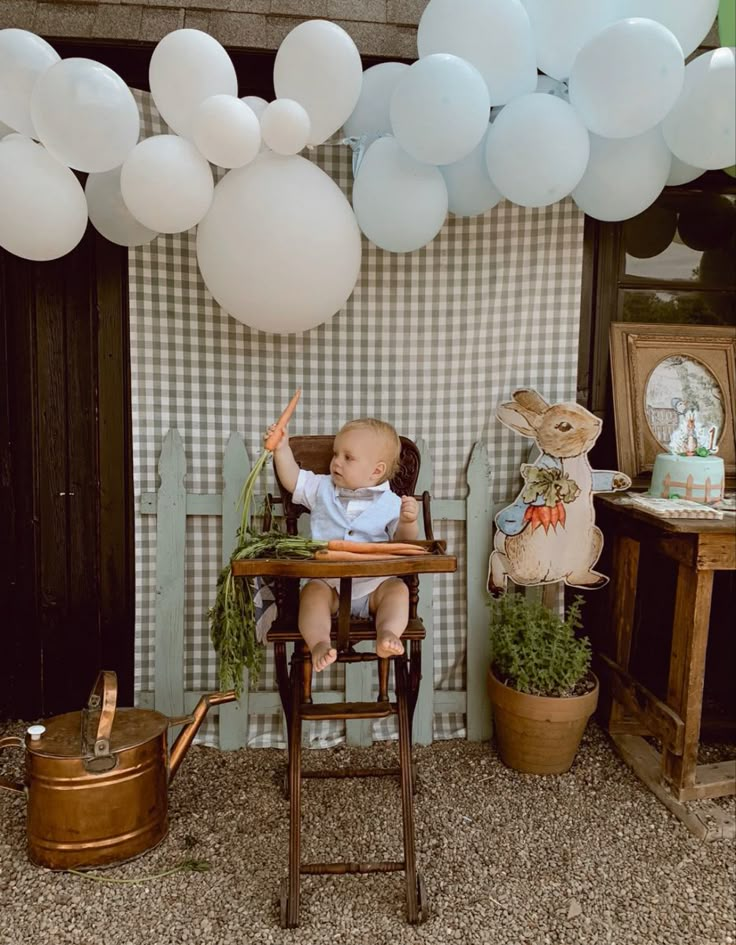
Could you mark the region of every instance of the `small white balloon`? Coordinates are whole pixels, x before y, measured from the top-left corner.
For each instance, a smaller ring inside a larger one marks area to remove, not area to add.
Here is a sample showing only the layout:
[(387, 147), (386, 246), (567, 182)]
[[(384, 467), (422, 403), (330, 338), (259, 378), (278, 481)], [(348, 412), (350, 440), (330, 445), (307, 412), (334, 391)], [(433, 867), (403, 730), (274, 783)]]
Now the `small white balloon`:
[(259, 96), (249, 95), (241, 98), (242, 102), (249, 106), (259, 120), (269, 103), (267, 100)]
[(613, 23), (594, 36), (578, 53), (573, 64), (569, 80), (569, 100), (589, 129), (599, 136), (615, 138), (633, 137), (655, 127), (673, 107), (682, 89), (685, 72), (682, 50), (673, 34), (660, 24), (652, 20), (633, 18)]
[(6, 123), (12, 129), (32, 139), (37, 136), (30, 113), (31, 94), (38, 78), (52, 65), (60, 61), (58, 53), (42, 38), (26, 30), (13, 28), (0, 30), (0, 120)]
[(263, 139), (264, 143), (276, 153), (282, 155), (295, 155), (305, 147), (310, 135), (310, 119), (305, 109), (297, 102), (291, 99), (279, 98), (269, 104), (263, 113), (260, 120)]
[(238, 86), (236, 72), (229, 55), (219, 42), (203, 31), (188, 28), (175, 30), (163, 37), (153, 50), (149, 67), (149, 83), (154, 102), (162, 118), (174, 132), (188, 138), (192, 137), (192, 121), (197, 107), (206, 99), (218, 94), (237, 96)]
[(158, 135), (147, 138), (138, 144), (124, 164), (121, 171), (121, 192), (125, 203), (132, 215), (147, 228), (161, 233), (176, 233), (188, 230), (203, 218), (212, 203), (214, 184), (211, 170), (207, 161), (190, 141), (175, 135)]
[(618, 0), (568, 0), (559, 3), (553, 0), (521, 0), (529, 16), (536, 52), (536, 61), (540, 71), (556, 79), (567, 79), (570, 75), (572, 64), (581, 47), (606, 26), (622, 16), (617, 9)]
[(273, 73), (275, 91), (278, 98), (293, 99), (303, 106), (309, 116), (311, 128), (308, 144), (313, 145), (321, 144), (341, 127), (353, 111), (360, 95), (362, 80), (362, 63), (357, 47), (348, 33), (336, 24), (323, 20), (315, 19), (306, 21), (298, 25), (284, 38), (276, 54)]
[(208, 161), (217, 166), (224, 168), (241, 167), (253, 160), (259, 152), (261, 145), (261, 131), (259, 121), (252, 109), (243, 101), (234, 96), (219, 94), (204, 100), (194, 111), (191, 125), (193, 142)]
[(87, 206), (83, 189), (73, 172), (54, 158), (41, 146), (24, 136), (10, 134), (0, 145), (0, 246), (21, 258), (37, 261), (46, 261), (62, 257), (72, 250), (83, 237), (87, 223)]
[(390, 102), (397, 83), (409, 67), (408, 64), (394, 62), (378, 63), (364, 71), (360, 96), (354, 110), (343, 126), (344, 134), (349, 137), (374, 136), (391, 131), (390, 110)]
[(666, 186), (678, 186), (692, 181), (701, 176), (706, 171), (702, 168), (698, 168), (683, 162), (673, 154), (672, 159), (670, 173), (666, 182)]
[(404, 152), (393, 137), (385, 136), (374, 141), (366, 151), (353, 186), (353, 208), (361, 231), (379, 247), (390, 252), (412, 252), (431, 242), (440, 230), (445, 220), (448, 207), (448, 195), (443, 176), (437, 167), (419, 162)]
[(454, 163), (469, 154), (483, 138), (487, 128), (490, 109), (488, 90), (479, 71), (467, 61), (450, 54), (432, 54), (413, 63), (397, 82), (390, 104), (390, 117), (394, 135), (403, 150), (418, 161), (437, 165)]
[(707, 35), (713, 25), (718, 9), (718, 0), (616, 0), (619, 17), (642, 17), (654, 20), (665, 26), (676, 36), (685, 56), (689, 56)]
[(140, 119), (136, 102), (128, 86), (115, 72), (99, 62), (83, 58), (69, 58), (52, 65), (37, 81), (31, 97), (31, 116), (39, 138), (48, 151), (61, 162), (74, 169), (90, 172), (102, 172), (121, 165), (137, 143), (140, 130)]
[(123, 200), (120, 185), (121, 167), (104, 172), (89, 174), (85, 187), (89, 218), (96, 230), (105, 238), (116, 245), (132, 247), (146, 244), (156, 237), (159, 233), (146, 227), (133, 217)]
[(560, 200), (571, 192), (581, 180), (588, 162), (590, 147), (588, 131), (575, 111), (570, 105), (553, 95), (531, 93), (513, 100), (504, 107), (489, 129), (486, 144), (486, 159), (489, 176), (496, 187), (506, 198), (519, 205), (529, 207), (547, 206)]
[(678, 101), (662, 123), (664, 138), (673, 154), (685, 163), (706, 169), (717, 169), (736, 164), (736, 50), (729, 47), (722, 47), (692, 59), (686, 67), (684, 87)]
[(197, 229), (197, 255), (200, 272), (210, 293), (228, 314), (252, 328), (273, 333), (304, 332), (323, 322), (344, 306), (357, 281), (361, 262), (361, 237), (349, 203), (336, 183), (314, 163), (299, 156), (284, 157), (266, 152), (246, 167), (230, 171), (216, 186), (212, 207)]
[(448, 194), (448, 208), (451, 213), (460, 216), (473, 216), (483, 213), (497, 205), (504, 198), (492, 182), (488, 173), (486, 158), (486, 135), (471, 153), (459, 161), (439, 168), (446, 183)]
[(670, 171), (671, 156), (662, 136), (661, 129), (657, 127), (641, 135), (627, 139), (612, 139), (590, 135), (590, 155), (585, 174), (571, 194), (575, 202), (587, 215), (602, 221), (620, 221), (636, 216), (652, 204), (663, 190)]
[(533, 39), (529, 18), (520, 0), (430, 0), (422, 13), (417, 30), (417, 47), (421, 59), (436, 53), (450, 53), (467, 61), (477, 68), (486, 82), (491, 104), (502, 105), (521, 94), (535, 90), (537, 72)]

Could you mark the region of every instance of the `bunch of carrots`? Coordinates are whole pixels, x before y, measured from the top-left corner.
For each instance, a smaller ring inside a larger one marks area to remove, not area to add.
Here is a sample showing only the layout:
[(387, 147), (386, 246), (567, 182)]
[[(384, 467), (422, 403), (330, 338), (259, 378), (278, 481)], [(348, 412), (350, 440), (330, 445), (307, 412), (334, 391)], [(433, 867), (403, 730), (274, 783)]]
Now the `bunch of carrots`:
[(420, 544), (401, 542), (354, 542), (343, 540), (325, 541), (287, 535), (274, 530), (264, 533), (257, 533), (251, 526), (251, 511), (258, 477), (282, 438), (302, 392), (298, 389), (266, 440), (261, 455), (254, 465), (243, 487), (239, 502), (242, 506), (241, 525), (238, 534), (238, 543), (231, 556), (230, 562), (223, 568), (218, 578), (215, 601), (209, 613), (211, 639), (219, 660), (219, 682), (223, 690), (233, 688), (241, 694), (244, 669), (256, 680), (262, 668), (264, 649), (256, 637), (255, 579), (233, 577), (231, 567), (234, 560), (271, 557), (298, 559), (311, 558), (320, 561), (388, 560), (400, 556), (429, 554)]

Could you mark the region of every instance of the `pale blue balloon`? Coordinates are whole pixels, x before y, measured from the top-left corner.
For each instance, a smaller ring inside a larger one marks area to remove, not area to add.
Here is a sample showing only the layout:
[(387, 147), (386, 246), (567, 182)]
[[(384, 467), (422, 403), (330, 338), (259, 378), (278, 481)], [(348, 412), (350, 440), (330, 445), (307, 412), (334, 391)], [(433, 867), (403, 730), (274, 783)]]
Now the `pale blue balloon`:
[(391, 97), (399, 80), (409, 68), (408, 64), (396, 62), (378, 63), (364, 71), (360, 95), (354, 110), (344, 124), (343, 129), (344, 134), (351, 137), (374, 136), (391, 131), (390, 112)]
[(393, 133), (404, 151), (418, 161), (438, 165), (450, 164), (463, 158), (475, 148), (485, 134), (490, 113), (490, 99), (484, 79), (476, 68), (460, 57), (448, 54), (438, 53), (417, 61), (400, 77), (391, 99), (390, 116)]
[(486, 135), (480, 143), (469, 155), (457, 162), (439, 168), (445, 180), (448, 192), (448, 208), (451, 213), (460, 216), (473, 216), (483, 213), (497, 205), (503, 198), (489, 177), (485, 156)]
[(353, 209), (361, 231), (380, 248), (392, 252), (411, 252), (427, 244), (437, 235), (445, 220), (448, 206), (447, 189), (442, 175), (437, 167), (420, 163), (404, 152), (393, 137), (385, 136), (374, 141), (364, 155), (353, 188)]

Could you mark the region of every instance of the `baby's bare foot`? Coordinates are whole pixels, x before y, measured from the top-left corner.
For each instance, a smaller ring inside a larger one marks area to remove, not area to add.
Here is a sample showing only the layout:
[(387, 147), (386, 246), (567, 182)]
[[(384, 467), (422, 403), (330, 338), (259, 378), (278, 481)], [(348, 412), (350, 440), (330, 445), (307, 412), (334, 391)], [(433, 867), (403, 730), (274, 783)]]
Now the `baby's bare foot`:
[(387, 631), (377, 633), (376, 650), (377, 655), (383, 658), (395, 657), (404, 653), (404, 648), (398, 637), (394, 634)]
[(336, 649), (331, 646), (329, 642), (320, 642), (315, 645), (311, 652), (312, 663), (315, 671), (320, 672), (335, 661), (337, 654)]

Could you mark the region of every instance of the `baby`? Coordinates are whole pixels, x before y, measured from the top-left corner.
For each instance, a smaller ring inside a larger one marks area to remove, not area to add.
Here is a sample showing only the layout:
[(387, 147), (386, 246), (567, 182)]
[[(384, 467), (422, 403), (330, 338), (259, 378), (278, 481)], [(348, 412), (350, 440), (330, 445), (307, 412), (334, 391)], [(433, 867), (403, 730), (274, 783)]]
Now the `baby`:
[[(400, 439), (391, 424), (375, 419), (360, 419), (346, 423), (335, 437), (329, 475), (317, 475), (298, 466), (291, 450), (287, 431), (274, 451), (274, 463), (280, 481), (293, 495), (293, 501), (310, 509), (312, 538), (325, 540), (341, 539), (361, 541), (413, 540), (418, 536), (418, 502), (411, 496), (399, 497), (389, 489), (389, 480), (399, 467)], [(374, 616), (377, 634), (376, 653), (382, 657), (398, 656), (404, 652), (400, 638), (406, 628), (409, 612), (409, 597), (407, 585), (397, 577), (354, 578), (352, 588), (352, 612), (355, 617)], [(335, 661), (337, 653), (330, 640), (331, 619), (338, 609), (339, 579), (312, 579), (301, 590), (299, 613), (299, 630), (311, 653), (313, 666), (319, 672)]]

